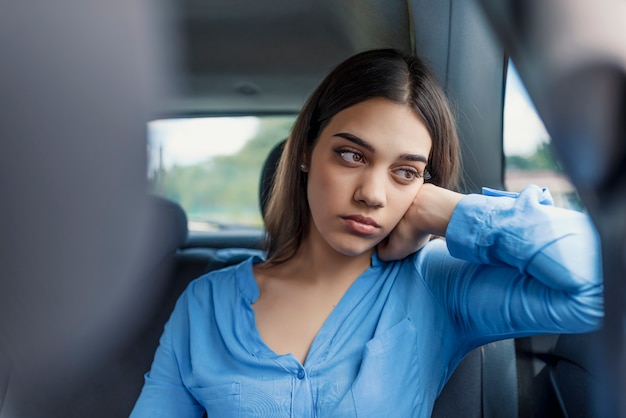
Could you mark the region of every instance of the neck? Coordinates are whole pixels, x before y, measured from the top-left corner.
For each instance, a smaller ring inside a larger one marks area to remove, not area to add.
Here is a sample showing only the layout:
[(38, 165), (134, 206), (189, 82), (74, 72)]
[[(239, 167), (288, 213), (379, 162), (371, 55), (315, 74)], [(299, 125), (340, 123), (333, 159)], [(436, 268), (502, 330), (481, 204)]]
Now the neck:
[(291, 271), (291, 275), (313, 283), (316, 282), (330, 281), (335, 283), (339, 280), (346, 280), (353, 281), (367, 269), (371, 264), (371, 259), (374, 249), (355, 256), (346, 255), (339, 252), (333, 248), (323, 239), (315, 239), (314, 235), (317, 231), (312, 231), (309, 235), (302, 243), (295, 256), (286, 263)]

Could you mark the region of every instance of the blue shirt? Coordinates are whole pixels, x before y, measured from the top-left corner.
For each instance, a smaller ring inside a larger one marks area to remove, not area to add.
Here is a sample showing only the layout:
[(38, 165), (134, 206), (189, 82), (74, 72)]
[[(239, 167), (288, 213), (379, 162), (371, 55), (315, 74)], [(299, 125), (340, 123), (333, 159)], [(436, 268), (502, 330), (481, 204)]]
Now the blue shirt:
[(439, 392), (463, 356), (477, 346), (494, 340), (540, 333), (585, 332), (600, 327), (602, 308), (599, 244), (594, 230), (585, 214), (549, 206), (549, 193), (533, 186), (524, 190), (519, 197), (468, 195), (459, 202), (447, 229), (446, 240), (436, 239), (415, 254), (397, 262), (381, 262), (374, 254), (371, 267), (354, 282), (316, 335), (303, 366), (292, 354), (277, 355), (263, 342), (256, 327), (252, 305), (260, 295), (251, 268), (260, 258), (198, 278), (181, 296), (165, 330), (132, 417), (201, 417), (206, 408), (209, 417), (387, 417), (391, 407), (395, 416), (429, 417)]

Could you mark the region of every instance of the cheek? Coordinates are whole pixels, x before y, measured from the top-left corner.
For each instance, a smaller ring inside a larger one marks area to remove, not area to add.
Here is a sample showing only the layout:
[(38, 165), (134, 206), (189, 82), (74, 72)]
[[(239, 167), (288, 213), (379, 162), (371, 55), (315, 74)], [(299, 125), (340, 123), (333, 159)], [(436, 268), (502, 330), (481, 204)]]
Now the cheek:
[(346, 183), (342, 178), (334, 173), (330, 170), (320, 170), (312, 171), (309, 176), (307, 186), (307, 193), (311, 210), (315, 210), (315, 208), (326, 208), (332, 206), (341, 196), (345, 197), (347, 192)]

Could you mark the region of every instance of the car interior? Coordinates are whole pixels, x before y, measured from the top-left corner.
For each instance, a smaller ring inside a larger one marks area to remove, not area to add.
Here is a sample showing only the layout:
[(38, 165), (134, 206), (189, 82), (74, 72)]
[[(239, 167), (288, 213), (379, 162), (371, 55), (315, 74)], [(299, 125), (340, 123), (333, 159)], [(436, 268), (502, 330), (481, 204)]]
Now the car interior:
[[(88, 6), (64, 2), (59, 6), (4, 5), (0, 20), (0, 51), (9, 64), (0, 73), (1, 137), (12, 138), (0, 160), (0, 182), (7, 194), (0, 215), (3, 231), (0, 300), (0, 366), (0, 417), (127, 417), (140, 392), (164, 326), (180, 293), (197, 277), (262, 253), (262, 216), (287, 131), (270, 134), (262, 151), (254, 151), (260, 164), (241, 174), (250, 179), (246, 194), (255, 207), (256, 224), (239, 226), (230, 221), (197, 228), (195, 208), (182, 196), (157, 188), (150, 166), (153, 155), (162, 163), (164, 155), (149, 151), (150, 124), (157, 120), (211, 118), (260, 118), (285, 117), (287, 128), (313, 89), (334, 66), (354, 53), (375, 48), (394, 48), (423, 57), (449, 96), (456, 116), (462, 149), (462, 193), (481, 193), (481, 186), (507, 190), (504, 134), (507, 76), (514, 62), (553, 138), (555, 153), (600, 231), (604, 253), (607, 319), (604, 331), (592, 334), (535, 336), (491, 343), (470, 352), (459, 365), (436, 402), (433, 417), (557, 417), (626, 416), (626, 406), (617, 394), (625, 387), (624, 329), (619, 325), (626, 309), (623, 275), (626, 228), (624, 207), (625, 127), (622, 115), (626, 106), (626, 53), (620, 43), (606, 40), (626, 36), (623, 30), (591, 39), (605, 46), (602, 61), (574, 61), (554, 53), (566, 37), (548, 24), (569, 8), (565, 1), (546, 11), (540, 1), (398, 0), (184, 0), (153, 5), (143, 2)], [(233, 140), (227, 131), (203, 136), (204, 141), (222, 145)], [(583, 105), (574, 99), (577, 94), (598, 98)], [(229, 188), (229, 177), (211, 179)], [(607, 111), (588, 113), (593, 104)], [(596, 7), (612, 10), (608, 0)], [(590, 158), (581, 170), (581, 155)]]

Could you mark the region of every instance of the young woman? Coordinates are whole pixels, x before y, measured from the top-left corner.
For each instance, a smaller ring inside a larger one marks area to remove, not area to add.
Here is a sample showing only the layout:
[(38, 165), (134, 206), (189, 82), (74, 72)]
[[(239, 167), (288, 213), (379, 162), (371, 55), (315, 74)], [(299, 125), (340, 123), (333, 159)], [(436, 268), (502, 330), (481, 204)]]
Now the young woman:
[(517, 195), (487, 190), (487, 195), (463, 195), (452, 191), (458, 174), (458, 142), (453, 118), (441, 89), (419, 59), (386, 49), (357, 54), (337, 67), (314, 92), (298, 117), (281, 158), (266, 216), (267, 260), (253, 258), (239, 265), (207, 275), (193, 282), (181, 297), (164, 332), (133, 417), (201, 417), (206, 410), (209, 417), (261, 416), (266, 417), (353, 417), (430, 416), (435, 399), (463, 356), (475, 347), (494, 340), (540, 333), (582, 332), (597, 329), (602, 317), (601, 280), (597, 237), (584, 214), (553, 207), (548, 192), (533, 185)]

